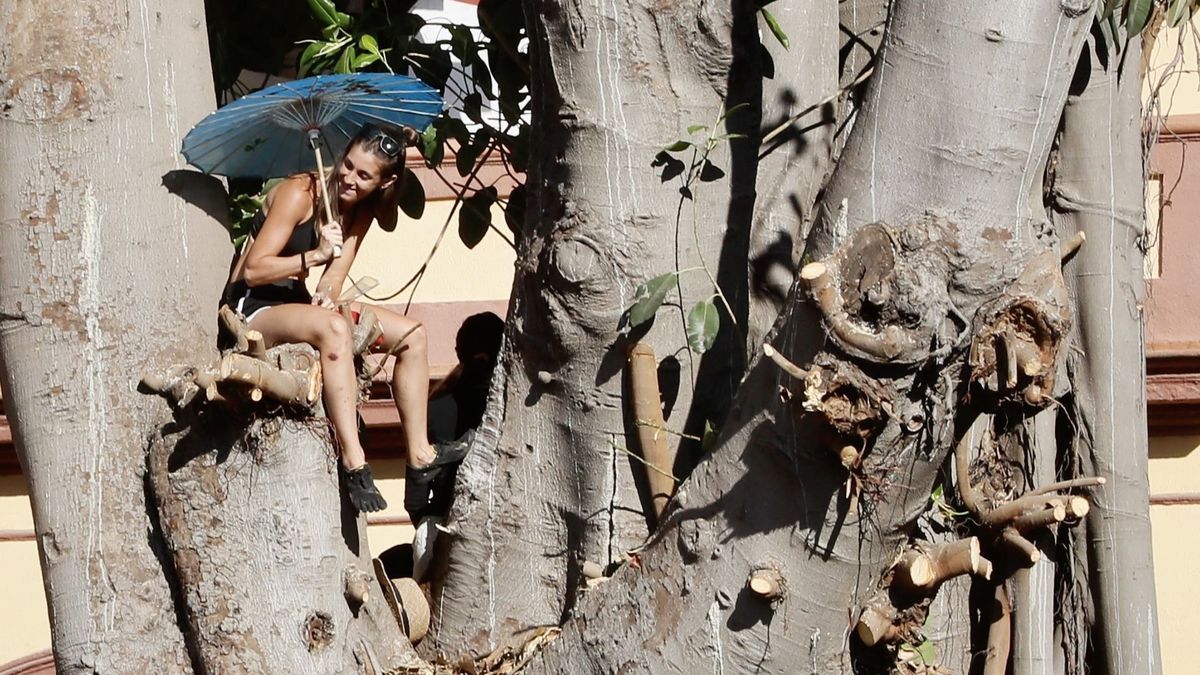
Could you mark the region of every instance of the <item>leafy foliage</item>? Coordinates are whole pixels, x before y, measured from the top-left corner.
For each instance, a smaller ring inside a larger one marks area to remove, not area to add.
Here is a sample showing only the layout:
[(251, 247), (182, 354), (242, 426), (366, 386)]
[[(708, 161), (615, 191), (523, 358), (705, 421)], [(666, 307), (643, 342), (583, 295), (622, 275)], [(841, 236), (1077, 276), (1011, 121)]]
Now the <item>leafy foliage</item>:
[[(298, 77), (327, 73), (396, 72), (411, 74), (442, 93), (451, 106), (421, 137), (417, 145), (428, 166), (438, 169), (452, 150), (456, 173), (464, 180), (454, 186), (459, 198), (459, 232), (464, 242), (473, 247), (491, 227), (491, 203), (507, 206), (499, 197), (494, 182), (486, 185), (478, 176), (482, 163), (499, 159), (509, 178), (520, 186), (528, 160), (529, 63), (524, 47), (526, 31), (520, 0), (481, 0), (478, 7), (478, 27), (423, 17), (415, 10), (416, 0), (369, 0), (360, 12), (342, 12), (332, 0), (306, 0), (306, 4), (212, 0), (209, 12), (218, 14), (214, 52), (214, 72), (227, 101), (253, 90), (233, 85), (244, 68), (275, 74), (288, 68), (286, 56), (297, 42), (304, 47), (294, 61)], [(425, 189), (410, 171), (400, 186), (399, 203), (406, 215), (416, 218), (424, 213)], [(524, 204), (512, 218), (506, 212), (506, 221), (514, 233), (519, 233)], [(285, 34), (286, 42), (255, 36)], [(219, 51), (216, 46), (238, 47)]]
[(664, 301), (668, 292), (678, 282), (679, 272), (670, 272), (654, 278), (638, 286), (635, 292), (635, 301), (629, 312), (629, 321), (631, 326), (635, 327), (651, 320)]
[(785, 49), (790, 49), (790, 41), (786, 33), (778, 21), (770, 11), (763, 7), (760, 12), (773, 35)]
[(473, 248), (483, 239), (491, 225), (492, 212), (491, 208), (496, 202), (498, 197), (496, 187), (488, 186), (463, 199), (461, 208), (459, 212), (459, 236), (468, 248)]
[(262, 206), (264, 193), (254, 194), (239, 194), (231, 199), (230, 208), (231, 214), (230, 235), (236, 249), (240, 249), (249, 234), (251, 223)]
[[(743, 138), (743, 134), (725, 131), (726, 120), (747, 106), (739, 104), (723, 111), (712, 124), (693, 124), (686, 127), (687, 137), (671, 142), (655, 155), (650, 167), (661, 168), (661, 179), (664, 183), (677, 177), (682, 177), (679, 191), (683, 200), (693, 200), (695, 186), (721, 180), (727, 173), (712, 161), (711, 155), (720, 144), (734, 139)], [(714, 300), (719, 298), (725, 304), (732, 322), (733, 315), (712, 273), (702, 261), (699, 267), (669, 272), (656, 277), (638, 286), (635, 293), (635, 301), (629, 312), (630, 327), (636, 327), (651, 320), (663, 303), (670, 288), (676, 285), (680, 275), (686, 272), (703, 270), (713, 285), (714, 295), (694, 306), (689, 313), (686, 322), (688, 345), (695, 353), (704, 353), (712, 347), (720, 327), (720, 316)]]
[(1131, 35), (1139, 34), (1147, 24), (1150, 18), (1154, 5), (1154, 0), (1131, 0), (1125, 4), (1125, 10), (1124, 14), (1126, 31)]
[[(320, 26), (321, 36), (310, 41), (301, 56), (298, 69), (301, 75), (329, 72), (389, 71), (406, 70), (443, 94), (453, 105), (423, 133), (418, 146), (429, 167), (440, 167), (448, 146), (454, 149), (455, 171), (466, 180), (460, 191), (459, 236), (468, 247), (476, 246), (491, 227), (491, 205), (500, 201), (495, 185), (484, 185), (477, 177), (481, 165), (496, 153), (515, 180), (528, 164), (528, 55), (519, 49), (527, 36), (520, 0), (482, 0), (478, 7), (478, 28), (440, 20), (429, 20), (413, 11), (414, 0), (396, 3), (373, 0), (358, 17), (338, 12), (330, 0), (307, 0), (313, 18)], [(423, 192), (410, 191), (405, 194), (408, 214), (423, 211)], [(513, 218), (505, 218), (511, 230), (518, 232), (520, 222)]]
[(715, 295), (696, 304), (689, 313), (687, 319), (687, 335), (689, 347), (697, 353), (704, 353), (713, 346), (720, 324), (718, 310), (714, 302)]
[(1156, 12), (1162, 13), (1162, 19), (1168, 27), (1174, 28), (1188, 23), (1200, 7), (1200, 0), (1105, 0), (1096, 17), (1099, 27), (1114, 45), (1113, 36), (1118, 35), (1118, 29), (1123, 27), (1126, 32), (1126, 43), (1130, 36), (1136, 36), (1147, 30), (1156, 31), (1158, 24), (1155, 19)]

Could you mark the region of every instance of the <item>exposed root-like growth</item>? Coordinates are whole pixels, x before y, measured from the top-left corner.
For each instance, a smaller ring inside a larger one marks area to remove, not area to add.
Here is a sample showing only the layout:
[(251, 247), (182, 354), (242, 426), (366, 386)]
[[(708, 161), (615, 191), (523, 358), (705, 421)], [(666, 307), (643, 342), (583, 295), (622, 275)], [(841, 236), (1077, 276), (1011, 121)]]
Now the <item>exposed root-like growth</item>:
[(878, 597), (863, 608), (855, 628), (856, 633), (861, 641), (868, 647), (895, 642), (899, 640), (902, 633), (901, 629), (897, 622), (897, 615), (894, 607), (884, 599)]
[(1011, 645), (1012, 622), (1011, 617), (1011, 605), (1004, 584), (997, 584), (995, 588), (994, 604), (991, 609), (987, 640), (988, 647), (982, 671), (983, 675), (1006, 675)]
[(675, 490), (675, 481), (672, 477), (674, 453), (664, 417), (658, 381), (656, 356), (652, 348), (647, 343), (637, 342), (629, 350), (628, 372), (634, 419), (637, 426), (637, 436), (646, 470), (645, 475), (650, 491), (656, 518), (661, 516)]
[(1050, 250), (1032, 259), (1006, 292), (981, 310), (977, 318), (969, 359), (972, 380), (982, 392), (988, 392), (1000, 402), (1012, 401), (1022, 406), (1038, 408), (1048, 406), (1054, 393), (1055, 375), (1060, 365), (1061, 344), (1071, 325), (1070, 307), (1058, 257)]

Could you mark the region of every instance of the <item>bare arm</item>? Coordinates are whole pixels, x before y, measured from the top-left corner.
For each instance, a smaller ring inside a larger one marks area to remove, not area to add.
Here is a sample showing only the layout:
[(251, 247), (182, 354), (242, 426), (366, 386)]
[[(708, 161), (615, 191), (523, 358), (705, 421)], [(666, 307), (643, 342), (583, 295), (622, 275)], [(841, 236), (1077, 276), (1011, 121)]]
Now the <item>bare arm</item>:
[(312, 207), (312, 198), (300, 179), (292, 179), (280, 185), (272, 197), (265, 222), (246, 255), (243, 276), (248, 286), (259, 286), (290, 278), (304, 277), (310, 267), (326, 263), (332, 258), (333, 243), (323, 238), (318, 248), (303, 253), (286, 256), (279, 255), (294, 231), (295, 227), (309, 217)]
[(342, 243), (342, 256), (332, 260), (325, 269), (317, 286), (317, 299), (326, 298), (335, 303), (341, 293), (346, 278), (364, 238), (372, 223), (373, 213), (355, 213), (354, 219)]

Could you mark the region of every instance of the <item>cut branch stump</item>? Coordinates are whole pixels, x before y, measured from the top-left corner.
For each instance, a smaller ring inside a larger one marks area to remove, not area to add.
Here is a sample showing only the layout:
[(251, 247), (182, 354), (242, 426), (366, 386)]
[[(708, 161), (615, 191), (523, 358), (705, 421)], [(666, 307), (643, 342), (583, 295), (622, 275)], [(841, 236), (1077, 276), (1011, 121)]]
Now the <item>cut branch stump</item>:
[(749, 576), (747, 583), (750, 590), (760, 597), (770, 601), (782, 600), (786, 595), (786, 584), (781, 572), (773, 567), (767, 566), (754, 569)]
[(894, 567), (891, 587), (903, 598), (911, 600), (934, 595), (941, 584), (949, 579), (965, 574), (972, 574), (987, 579), (991, 577), (992, 564), (981, 555), (980, 541), (976, 536), (958, 541), (924, 548), (912, 548), (904, 552)]

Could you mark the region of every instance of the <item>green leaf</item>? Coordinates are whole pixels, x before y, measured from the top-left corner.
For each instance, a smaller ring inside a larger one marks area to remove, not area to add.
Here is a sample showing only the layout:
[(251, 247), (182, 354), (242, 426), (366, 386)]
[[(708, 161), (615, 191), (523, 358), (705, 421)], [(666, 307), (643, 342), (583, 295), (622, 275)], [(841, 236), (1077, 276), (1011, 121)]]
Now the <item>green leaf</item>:
[(921, 657), (924, 664), (931, 666), (937, 664), (937, 652), (935, 643), (931, 640), (926, 640), (917, 648), (917, 652)]
[(1127, 35), (1132, 37), (1141, 33), (1148, 21), (1154, 6), (1154, 0), (1129, 0), (1126, 6), (1125, 18)]
[(498, 193), (495, 187), (488, 186), (463, 199), (459, 215), (459, 237), (467, 247), (472, 249), (483, 239), (491, 225), (492, 212), (491, 207), (497, 201)]
[(370, 53), (366, 53), (358, 56), (354, 59), (352, 66), (354, 71), (359, 71), (363, 68), (378, 61), (380, 57), (376, 54)]
[(696, 304), (689, 313), (686, 322), (688, 343), (690, 348), (698, 354), (703, 354), (713, 346), (720, 324), (718, 310), (711, 297)]
[(311, 42), (304, 50), (301, 55), (298, 66), (298, 75), (304, 76), (310, 73), (313, 67), (315, 59), (321, 50), (326, 44), (322, 42)]
[(701, 446), (702, 452), (706, 454), (710, 452), (715, 446), (719, 436), (718, 430), (712, 425), (711, 421), (706, 420), (704, 432), (702, 436)]
[(353, 19), (348, 14), (334, 11), (333, 20), (336, 25), (341, 28), (347, 28)]
[(1101, 19), (1107, 19), (1113, 14), (1120, 0), (1105, 0), (1105, 3), (1099, 17)]
[(431, 125), (422, 132), (418, 141), (422, 155), (428, 159), (432, 159), (439, 146), (438, 130), (435, 126)]
[(336, 24), (335, 16), (336, 10), (331, 0), (307, 0), (313, 17), (324, 27), (329, 25)]
[(1172, 27), (1176, 27), (1185, 22), (1190, 14), (1190, 9), (1192, 0), (1168, 0), (1170, 4), (1167, 12), (1166, 19), (1168, 26)]
[(678, 276), (678, 272), (670, 272), (651, 279), (637, 287), (635, 294), (634, 303), (630, 310), (629, 321), (631, 327), (635, 327), (652, 319), (664, 300), (670, 289), (675, 286)]
[(381, 55), (377, 41), (371, 34), (363, 34), (359, 40), (359, 45), (361, 49), (369, 53), (379, 56)]
[(693, 146), (691, 142), (684, 140), (679, 140), (663, 148), (667, 152), (679, 152)]
[(344, 49), (335, 66), (335, 72), (341, 74), (346, 74), (352, 72), (352, 68), (353, 62), (356, 56), (356, 51), (353, 46), (349, 46)]
[(687, 127), (687, 132), (689, 135), (694, 133), (698, 131), (707, 130), (709, 126), (701, 124), (691, 125), (692, 126)]
[(426, 196), (423, 186), (412, 169), (406, 168), (402, 177), (398, 195), (398, 205), (404, 214), (415, 220), (419, 220), (423, 215), (426, 202)]
[(785, 49), (790, 49), (790, 42), (788, 36), (774, 16), (767, 9), (763, 8), (760, 11), (768, 26), (775, 37)]

